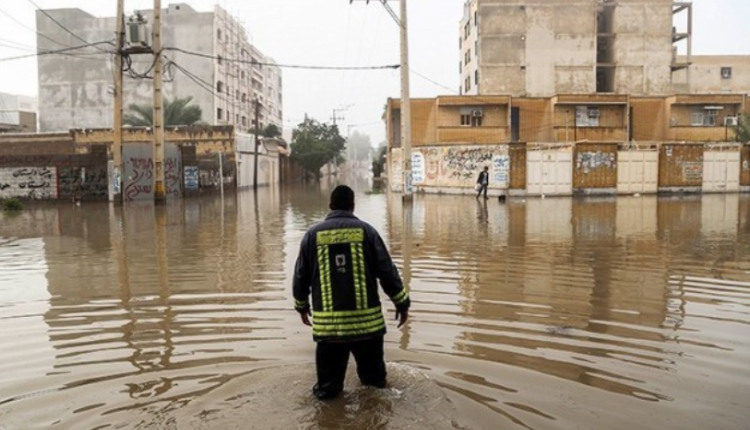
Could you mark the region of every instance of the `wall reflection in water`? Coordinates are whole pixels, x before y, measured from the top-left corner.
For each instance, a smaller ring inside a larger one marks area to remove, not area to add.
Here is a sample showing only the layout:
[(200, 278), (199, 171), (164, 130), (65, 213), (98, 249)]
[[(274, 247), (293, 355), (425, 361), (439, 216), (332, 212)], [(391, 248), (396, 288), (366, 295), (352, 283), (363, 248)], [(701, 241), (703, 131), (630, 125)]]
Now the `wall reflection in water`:
[[(381, 231), (412, 293), (413, 317), (402, 332), (389, 325), (387, 358), (410, 363), (428, 371), (450, 396), (470, 428), (496, 428), (497, 424), (534, 428), (591, 427), (626, 428), (633, 413), (651, 414), (655, 428), (690, 415), (691, 427), (733, 428), (745, 412), (741, 399), (750, 380), (744, 369), (750, 357), (750, 311), (750, 195), (518, 199), (482, 201), (468, 196), (418, 195), (408, 204), (397, 194), (369, 194), (366, 176), (351, 182), (358, 193), (356, 213)], [(19, 215), (0, 214), (0, 261), (41, 260), (32, 277), (19, 267), (0, 270), (0, 308), (4, 313), (3, 350), (18, 336), (28, 337), (1, 365), (0, 379), (0, 400), (14, 423), (81, 425), (92, 427), (129, 422), (131, 411), (174, 412), (193, 399), (221, 403), (211, 392), (256, 368), (311, 361), (313, 344), (291, 308), (291, 272), (304, 230), (325, 216), (333, 181), (317, 185), (173, 202), (163, 206), (134, 204), (118, 207), (102, 204), (34, 206)], [(21, 282), (46, 293), (12, 299)], [(701, 405), (705, 414), (689, 415)], [(596, 411), (584, 417), (579, 410)]]

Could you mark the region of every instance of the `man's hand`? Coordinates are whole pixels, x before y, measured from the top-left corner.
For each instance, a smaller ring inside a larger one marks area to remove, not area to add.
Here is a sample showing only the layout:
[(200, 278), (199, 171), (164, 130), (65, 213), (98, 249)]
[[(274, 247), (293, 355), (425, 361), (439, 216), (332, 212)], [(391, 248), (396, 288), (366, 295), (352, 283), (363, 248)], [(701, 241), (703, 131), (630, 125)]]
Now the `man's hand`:
[(309, 316), (311, 315), (310, 310), (311, 309), (307, 309), (307, 310), (300, 312), (299, 312), (301, 319), (302, 323), (308, 326), (312, 326)]
[(400, 311), (397, 309), (395, 314), (395, 318), (399, 321), (397, 327), (397, 328), (401, 328), (407, 320), (408, 318), (408, 309)]

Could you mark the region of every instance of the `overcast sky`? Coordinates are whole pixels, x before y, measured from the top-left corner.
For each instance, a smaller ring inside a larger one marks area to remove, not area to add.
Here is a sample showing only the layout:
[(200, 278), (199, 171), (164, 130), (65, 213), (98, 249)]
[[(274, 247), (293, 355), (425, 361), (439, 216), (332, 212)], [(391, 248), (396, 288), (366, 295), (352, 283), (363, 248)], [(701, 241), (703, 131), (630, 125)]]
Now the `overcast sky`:
[[(378, 1), (355, 0), (353, 4), (346, 0), (197, 0), (185, 0), (198, 11), (211, 11), (216, 2), (244, 22), (254, 44), (281, 64), (348, 66), (399, 64), (398, 27)], [(380, 118), (387, 98), (399, 96), (399, 71), (318, 71), (283, 69), (284, 127), (292, 127), (301, 121), (305, 113), (321, 121), (330, 122), (333, 109), (339, 109), (341, 131), (356, 130), (370, 135), (374, 144), (384, 140), (384, 127)], [(463, 0), (409, 0), (410, 61), (413, 71), (428, 78), (411, 74), (411, 97), (431, 97), (441, 94), (456, 94), (459, 86), (458, 24), (463, 12)], [(694, 0), (694, 54), (750, 54), (750, 0)], [(115, 16), (117, 0), (0, 0), (0, 59), (34, 52), (36, 43), (34, 3), (44, 9), (64, 8), (80, 8), (96, 16)], [(17, 94), (37, 95), (36, 59), (0, 61), (0, 91)], [(153, 7), (153, 0), (125, 0), (126, 11)], [(391, 7), (398, 13), (399, 2), (390, 0)], [(163, 7), (176, 2), (162, 0)]]

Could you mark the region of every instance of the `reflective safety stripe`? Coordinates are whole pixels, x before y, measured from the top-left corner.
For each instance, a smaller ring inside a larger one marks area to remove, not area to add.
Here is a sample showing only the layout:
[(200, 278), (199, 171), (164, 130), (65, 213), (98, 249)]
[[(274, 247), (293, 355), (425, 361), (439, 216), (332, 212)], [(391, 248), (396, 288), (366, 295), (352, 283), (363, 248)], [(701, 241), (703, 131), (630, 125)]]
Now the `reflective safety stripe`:
[(313, 312), (313, 334), (317, 336), (348, 336), (373, 333), (383, 330), (385, 327), (385, 322), (380, 307), (376, 307), (369, 309), (354, 311)]
[(323, 245), (341, 244), (356, 243), (360, 243), (364, 241), (364, 230), (361, 228), (349, 228), (347, 229), (338, 229), (321, 231), (317, 232), (316, 241), (318, 246)]
[(357, 309), (360, 310), (367, 308), (367, 298), (364, 261), (363, 248), (361, 243), (354, 244), (351, 244), (351, 249), (353, 272), (353, 281), (355, 289), (356, 305)]
[(322, 309), (325, 311), (332, 311), (333, 307), (331, 283), (330, 262), (328, 246), (319, 246), (317, 248), (317, 253), (320, 276), (321, 296)]
[(395, 304), (400, 304), (406, 301), (409, 297), (405, 289), (402, 289), (398, 294), (394, 295), (391, 299)]
[(313, 315), (314, 319), (332, 319), (352, 317), (357, 317), (370, 315), (377, 314), (381, 314), (381, 307), (377, 306), (369, 309), (359, 310), (352, 310), (332, 311), (328, 312), (324, 311), (313, 311)]
[(295, 299), (295, 307), (298, 308), (304, 308), (309, 307), (309, 303), (307, 300), (303, 300), (305, 301)]

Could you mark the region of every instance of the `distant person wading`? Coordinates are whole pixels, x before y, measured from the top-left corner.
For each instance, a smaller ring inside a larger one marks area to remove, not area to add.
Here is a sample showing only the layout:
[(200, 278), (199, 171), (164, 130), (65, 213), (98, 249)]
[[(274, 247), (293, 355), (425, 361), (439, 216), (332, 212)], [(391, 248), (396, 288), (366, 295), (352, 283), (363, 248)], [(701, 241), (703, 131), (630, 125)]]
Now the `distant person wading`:
[[(312, 391), (320, 399), (333, 398), (342, 391), (350, 352), (354, 355), (357, 366), (357, 373), (362, 384), (382, 388), (386, 387), (386, 369), (383, 350), (383, 339), (386, 329), (378, 293), (378, 281), (395, 306), (399, 328), (407, 321), (410, 299), (380, 235), (372, 226), (358, 219), (354, 214), (354, 191), (347, 186), (339, 185), (330, 195), (330, 212), (324, 221), (311, 227), (303, 237), (293, 276), (293, 291), (295, 307), (305, 325), (312, 326), (313, 338), (317, 343), (316, 352), (317, 382)], [(308, 299), (312, 295), (312, 305)]]
[(487, 199), (487, 191), (489, 180), (488, 166), (485, 166), (483, 171), (479, 175), (476, 182), (477, 184), (476, 188), (477, 192), (476, 198), (479, 198), (482, 193), (484, 194), (484, 198)]

